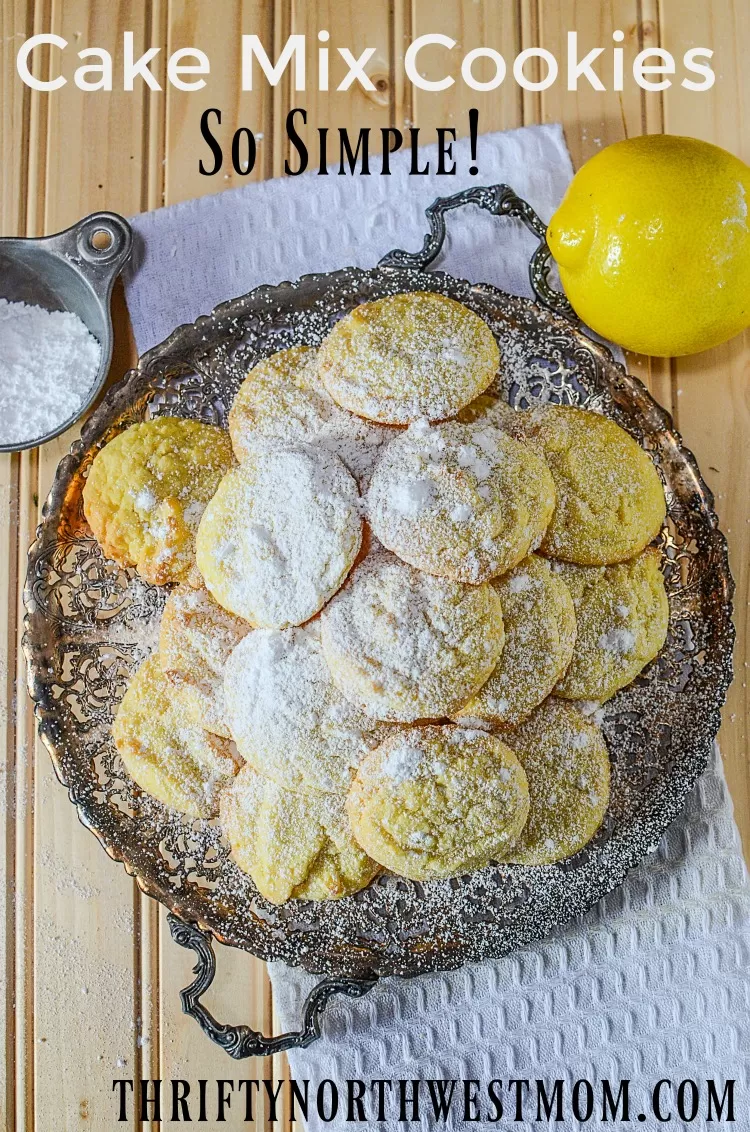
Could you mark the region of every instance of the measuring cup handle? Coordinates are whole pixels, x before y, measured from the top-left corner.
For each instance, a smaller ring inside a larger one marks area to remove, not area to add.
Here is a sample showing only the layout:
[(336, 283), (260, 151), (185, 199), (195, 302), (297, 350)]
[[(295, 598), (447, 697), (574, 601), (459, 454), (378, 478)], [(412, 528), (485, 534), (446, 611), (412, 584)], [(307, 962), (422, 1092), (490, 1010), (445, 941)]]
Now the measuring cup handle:
[(98, 291), (105, 290), (110, 286), (131, 254), (134, 234), (130, 225), (122, 216), (113, 212), (101, 211), (86, 216), (75, 225), (51, 238), (57, 252), (74, 262), (78, 269)]

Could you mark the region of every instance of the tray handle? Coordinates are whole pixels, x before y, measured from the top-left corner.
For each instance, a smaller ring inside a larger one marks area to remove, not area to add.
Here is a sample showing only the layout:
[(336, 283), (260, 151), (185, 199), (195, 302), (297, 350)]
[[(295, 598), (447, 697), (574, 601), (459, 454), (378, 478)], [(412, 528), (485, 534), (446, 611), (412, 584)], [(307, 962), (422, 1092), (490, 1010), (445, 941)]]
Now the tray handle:
[(268, 1038), (245, 1025), (235, 1026), (219, 1023), (200, 1001), (201, 996), (209, 989), (215, 976), (216, 962), (210, 934), (170, 913), (167, 918), (172, 938), (178, 945), (196, 952), (195, 980), (179, 993), (183, 1012), (196, 1020), (205, 1034), (235, 1059), (259, 1056), (270, 1056), (292, 1048), (305, 1048), (319, 1038), (323, 1013), (330, 999), (338, 993), (351, 998), (359, 998), (372, 988), (378, 980), (375, 974), (358, 978), (336, 977), (323, 978), (311, 991), (304, 1002), (302, 1026), (300, 1030)]
[(504, 183), (490, 186), (478, 186), (469, 188), (447, 197), (438, 197), (425, 211), (430, 231), (425, 235), (422, 248), (415, 253), (395, 248), (380, 259), (379, 266), (388, 267), (427, 269), (441, 252), (446, 238), (446, 213), (469, 204), (473, 204), (495, 215), (517, 218), (537, 237), (539, 243), (529, 262), (529, 279), (537, 300), (555, 313), (575, 322), (579, 321), (569, 302), (563, 293), (550, 285), (551, 254), (546, 241), (546, 226), (532, 207)]

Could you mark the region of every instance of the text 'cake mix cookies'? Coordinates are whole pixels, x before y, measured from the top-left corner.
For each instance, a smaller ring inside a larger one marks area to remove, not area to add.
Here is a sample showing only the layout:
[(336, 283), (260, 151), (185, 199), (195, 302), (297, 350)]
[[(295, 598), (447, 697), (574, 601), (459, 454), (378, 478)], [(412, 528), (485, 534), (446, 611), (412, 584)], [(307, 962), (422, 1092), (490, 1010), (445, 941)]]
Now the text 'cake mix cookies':
[(558, 694), (566, 698), (603, 702), (633, 680), (660, 651), (666, 639), (669, 617), (669, 607), (660, 566), (660, 553), (655, 549), (650, 549), (630, 561), (606, 567), (583, 567), (562, 563), (556, 566), (572, 595), (576, 614), (578, 633), (571, 664), (557, 687)]
[(161, 668), (158, 655), (154, 654), (143, 663), (131, 679), (118, 709), (112, 729), (114, 741), (127, 771), (141, 788), (167, 805), (192, 817), (208, 818), (217, 814), (220, 791), (236, 773), (239, 761), (230, 741), (208, 732), (186, 716)]
[(489, 677), (503, 648), (504, 634), (500, 599), (491, 585), (472, 586), (422, 573), (382, 550), (371, 555), (357, 567), (348, 583), (324, 610), (321, 620), (322, 650), (332, 676), (344, 695), (376, 719), (407, 722), (449, 716), (458, 711)]
[(544, 461), (531, 449), (495, 427), (448, 422), (432, 427), (425, 420), (415, 423), (388, 444), (374, 470), (367, 498), (368, 517), (374, 532), (383, 545), (420, 570), (470, 583), (485, 581), (512, 568), (540, 542), (550, 520), (555, 502), (554, 482)]
[(492, 582), (501, 600), (505, 633), (505, 643), (499, 660), (488, 680), (455, 718), (470, 726), (473, 719), (500, 726), (513, 726), (525, 719), (551, 692), (570, 664), (576, 638), (576, 620), (572, 597), (561, 576), (553, 571), (548, 561), (536, 555), (532, 555), (503, 577)]
[(492, 331), (482, 319), (456, 300), (429, 291), (395, 295), (361, 304), (338, 321), (323, 342), (318, 355), (318, 372), (324, 385), (337, 404), (362, 417), (387, 424), (405, 424), (423, 417), (434, 420), (450, 417), (488, 387), (496, 375), (500, 355)]
[(362, 535), (359, 493), (354, 479), (335, 454), (304, 442), (261, 443), (222, 480), (201, 521), (196, 546), (197, 566), (208, 588), (220, 605), (258, 627), (281, 628), (302, 623), (316, 614), (341, 585), (359, 552)]
[(551, 697), (519, 727), (507, 733), (507, 741), (523, 765), (528, 781), (530, 808), (528, 820), (516, 844), (505, 857), (509, 862), (532, 865), (550, 864), (568, 858), (585, 846), (599, 829), (608, 808), (610, 789), (610, 763), (606, 745), (600, 729), (585, 718), (571, 705)]
[(643, 550), (658, 534), (665, 517), (666, 505), (662, 483), (654, 465), (646, 452), (616, 423), (597, 413), (561, 405), (547, 405), (533, 411), (526, 420), (527, 433), (532, 442), (538, 445), (551, 471), (557, 494), (555, 510), (541, 546), (544, 554), (584, 565), (604, 565), (628, 559)]
[(161, 417), (132, 426), (112, 439), (94, 458), (83, 492), (84, 512), (94, 534), (106, 555), (125, 566), (135, 566), (141, 576), (155, 585), (185, 580), (194, 565), (195, 535), (204, 509), (233, 460), (228, 434), (218, 427), (176, 417)]
[(344, 808), (344, 799), (341, 795), (288, 790), (258, 773), (247, 764), (222, 794), (220, 820), (231, 847), (231, 855), (240, 868), (251, 876), (260, 893), (275, 905), (293, 899), (318, 901), (343, 897), (364, 888), (380, 870), (380, 866), (369, 857), (353, 836)]
[(397, 874), (422, 881), (459, 875), (505, 856), (522, 831), (530, 807), (526, 775), (514, 753), (497, 738), (482, 731), (448, 726), (426, 726), (393, 734), (361, 764), (348, 796), (347, 809), (355, 837), (372, 858)]
[(241, 755), (261, 773), (279, 783), (292, 788), (329, 792), (346, 790), (362, 758), (384, 738), (388, 728), (367, 716), (338, 690), (325, 663), (318, 634), (312, 629), (291, 628), (280, 631), (255, 630), (236, 647), (225, 667), (225, 697), (230, 727)]
[(234, 453), (240, 462), (249, 456), (259, 439), (298, 440), (319, 444), (336, 454), (359, 482), (366, 480), (390, 431), (386, 428), (361, 419), (339, 407), (325, 389), (317, 373), (317, 350), (304, 346), (295, 346), (276, 353), (254, 365), (241, 386), (231, 406), (228, 422)]

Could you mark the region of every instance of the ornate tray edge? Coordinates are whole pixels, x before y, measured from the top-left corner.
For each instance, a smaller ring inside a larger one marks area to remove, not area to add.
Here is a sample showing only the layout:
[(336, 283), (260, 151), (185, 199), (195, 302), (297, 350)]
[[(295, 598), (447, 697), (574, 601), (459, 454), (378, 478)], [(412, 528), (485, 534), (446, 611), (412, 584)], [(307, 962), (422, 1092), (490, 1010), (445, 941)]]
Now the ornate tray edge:
[[(351, 267), (324, 273), (307, 273), (297, 280), (261, 285), (246, 294), (218, 304), (210, 314), (200, 316), (192, 323), (182, 323), (161, 343), (144, 352), (137, 365), (109, 388), (98, 406), (82, 426), (81, 434), (60, 462), (41, 512), (41, 520), (27, 555), (27, 576), (23, 593), (25, 613), (22, 643), (27, 669), (27, 687), (33, 706), (39, 736), (50, 754), (56, 775), (74, 804), (82, 825), (93, 832), (109, 857), (123, 864), (127, 874), (135, 879), (141, 891), (213, 935), (218, 941), (235, 947), (234, 941), (199, 919), (183, 914), (177, 894), (169, 904), (104, 838), (87, 817), (84, 800), (77, 799), (64, 774), (41, 708), (30, 637), (31, 592), (28, 580), (32, 566), (43, 548), (43, 522), (59, 503), (85, 449), (88, 436), (97, 430), (101, 417), (106, 418), (122, 396), (148, 369), (149, 363), (185, 335), (200, 336), (203, 329), (241, 304), (241, 310), (277, 295), (279, 291), (296, 290), (306, 281), (328, 281), (359, 274), (370, 276), (374, 273), (415, 275), (414, 269), (383, 266), (370, 269)], [(584, 326), (573, 327), (587, 338), (587, 347), (617, 370), (624, 385), (631, 385), (656, 410), (662, 422), (662, 431), (670, 433), (691, 471), (705, 501), (714, 549), (723, 567), (726, 581), (721, 607), (723, 632), (730, 647), (722, 658), (715, 705), (711, 710), (709, 732), (715, 737), (721, 723), (721, 710), (734, 675), (733, 656), (736, 634), (733, 618), (734, 580), (730, 569), (727, 539), (719, 527), (713, 492), (705, 483), (692, 450), (685, 445), (669, 411), (657, 403), (641, 380), (615, 359), (608, 347), (586, 334)], [(521, 933), (523, 945), (582, 914), (624, 881), (629, 872), (643, 860), (632, 836), (648, 815), (642, 806), (629, 825), (610, 839), (602, 855), (620, 849), (620, 864), (615, 868), (610, 864), (609, 876), (619, 879), (581, 907), (566, 908), (565, 922), (542, 922), (543, 933), (532, 929)], [(715, 739), (706, 739), (695, 753), (680, 797), (671, 799), (654, 846), (684, 808), (685, 799), (707, 766)], [(441, 271), (429, 271), (430, 278), (440, 277), (471, 289), (532, 306), (540, 305), (527, 297), (514, 296), (488, 283), (473, 283)], [(335, 973), (332, 968), (316, 966), (315, 956), (306, 953), (298, 963), (312, 973)], [(444, 957), (443, 970), (473, 961), (471, 955), (458, 954)], [(572, 327), (566, 319), (547, 309), (546, 315), (569, 333)], [(423, 972), (394, 970), (394, 975), (409, 976)], [(253, 953), (264, 959), (271, 957), (261, 949)], [(500, 948), (494, 958), (507, 953)]]

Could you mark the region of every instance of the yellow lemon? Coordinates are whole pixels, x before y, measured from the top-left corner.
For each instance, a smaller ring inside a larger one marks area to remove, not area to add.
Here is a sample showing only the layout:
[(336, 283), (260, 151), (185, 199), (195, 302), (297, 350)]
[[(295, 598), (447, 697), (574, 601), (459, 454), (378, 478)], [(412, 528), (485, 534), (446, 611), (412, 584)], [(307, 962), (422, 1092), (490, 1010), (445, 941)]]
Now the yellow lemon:
[(604, 149), (582, 167), (574, 177), (548, 228), (547, 241), (559, 268), (564, 291), (578, 315), (595, 331), (631, 350), (652, 355), (671, 356), (700, 352), (724, 341), (750, 325), (750, 228), (747, 217), (750, 200), (750, 166), (719, 147), (691, 138), (657, 135), (628, 139)]

